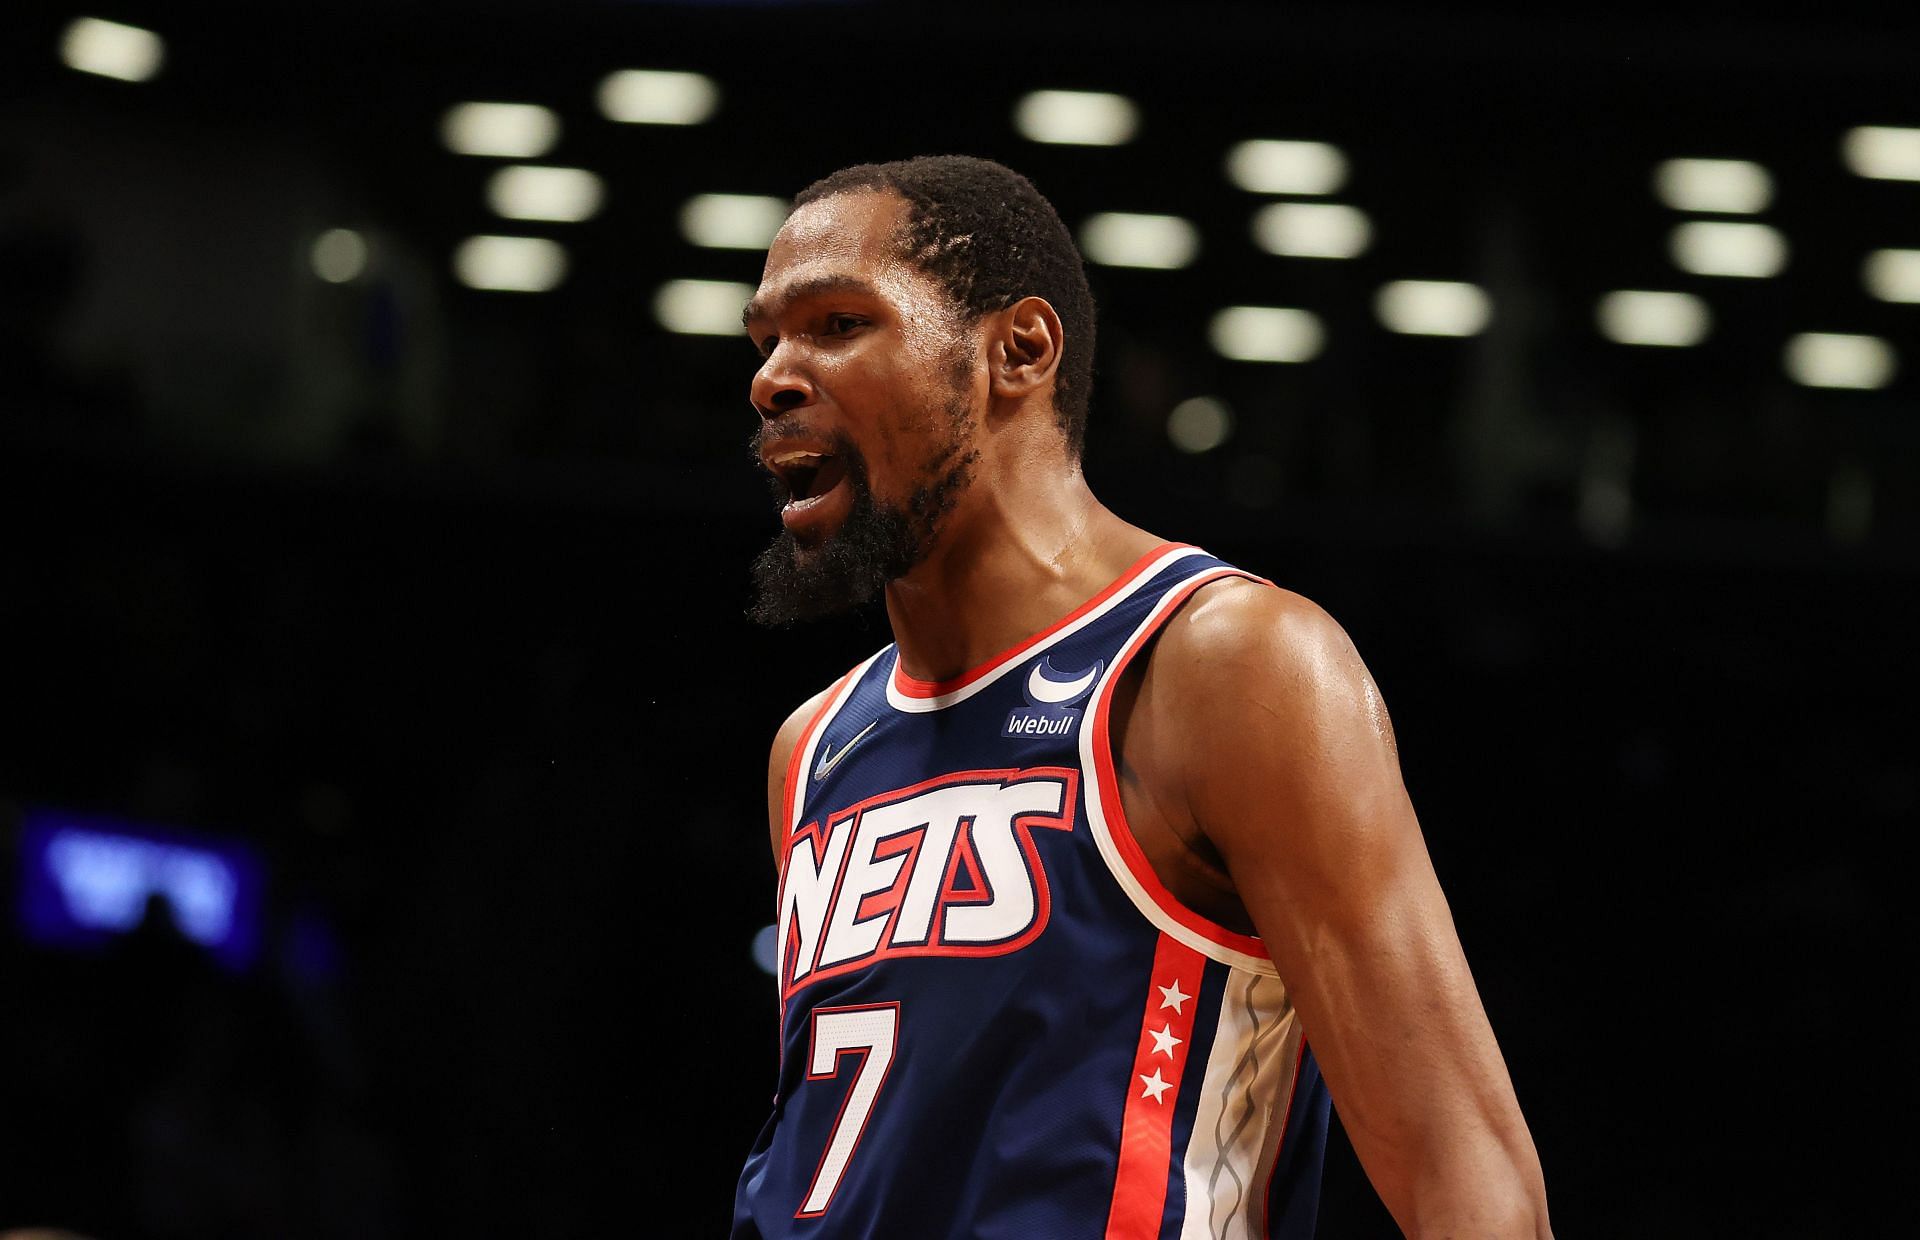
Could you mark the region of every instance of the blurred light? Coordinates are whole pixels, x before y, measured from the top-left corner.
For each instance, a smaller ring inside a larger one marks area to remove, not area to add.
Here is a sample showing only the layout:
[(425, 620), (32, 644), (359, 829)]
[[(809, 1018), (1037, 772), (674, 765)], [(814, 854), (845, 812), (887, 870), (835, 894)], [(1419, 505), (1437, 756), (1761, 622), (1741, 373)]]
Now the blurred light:
[(1107, 146), (1123, 144), (1131, 139), (1137, 130), (1138, 110), (1131, 100), (1117, 94), (1058, 90), (1043, 90), (1029, 93), (1017, 103), (1014, 114), (1014, 125), (1022, 136), (1032, 141), (1044, 143)]
[(1371, 241), (1371, 226), (1366, 214), (1351, 206), (1319, 203), (1275, 203), (1256, 212), (1253, 224), (1253, 238), (1263, 250), (1273, 254), (1292, 257), (1351, 258), (1363, 252)]
[(1801, 333), (1788, 342), (1784, 359), (1787, 372), (1796, 382), (1813, 387), (1853, 389), (1874, 389), (1886, 386), (1892, 379), (1897, 364), (1895, 352), (1885, 340), (1871, 336), (1824, 333)]
[(599, 108), (607, 118), (616, 122), (677, 125), (699, 124), (710, 118), (719, 104), (719, 89), (712, 79), (697, 73), (650, 70), (624, 70), (613, 73), (603, 80), (598, 95)]
[(1654, 178), (1655, 193), (1664, 204), (1675, 210), (1710, 213), (1749, 214), (1762, 211), (1770, 204), (1773, 194), (1772, 178), (1764, 167), (1756, 163), (1738, 160), (1681, 158), (1667, 160), (1657, 166)]
[(243, 969), (258, 953), (265, 872), (257, 854), (239, 842), (54, 810), (30, 809), (23, 815), (19, 833), (19, 918), (29, 937), (44, 943), (82, 948), (102, 946), (111, 936), (139, 930), (156, 904), (184, 937), (209, 949), (225, 965)]
[(1583, 480), (1579, 489), (1575, 520), (1579, 528), (1592, 541), (1604, 546), (1616, 547), (1622, 544), (1630, 532), (1633, 519), (1634, 502), (1631, 491), (1622, 480), (1610, 477), (1596, 477)]
[(750, 950), (751, 957), (756, 966), (769, 975), (776, 975), (778, 966), (776, 949), (777, 941), (777, 926), (769, 924), (763, 927), (756, 932), (751, 941)]
[(762, 250), (767, 248), (787, 217), (789, 205), (780, 198), (730, 194), (700, 194), (688, 200), (680, 211), (679, 222), (683, 237), (693, 245), (711, 248)]
[(1869, 292), (1880, 300), (1899, 303), (1920, 303), (1920, 250), (1888, 249), (1872, 252), (1866, 261), (1863, 272), (1863, 280)]
[(1172, 409), (1167, 422), (1167, 434), (1174, 446), (1183, 452), (1195, 454), (1211, 451), (1225, 442), (1232, 433), (1233, 421), (1230, 409), (1219, 400), (1209, 397), (1195, 397), (1181, 402)]
[(1236, 144), (1228, 154), (1227, 176), (1240, 189), (1258, 193), (1317, 195), (1335, 193), (1345, 182), (1348, 172), (1347, 159), (1338, 148), (1322, 142), (1289, 140), (1248, 140)]
[(356, 278), (364, 271), (368, 254), (368, 247), (362, 235), (351, 229), (337, 228), (322, 233), (313, 244), (310, 257), (313, 270), (318, 277), (330, 283), (346, 283)]
[(1491, 316), (1491, 302), (1484, 290), (1470, 283), (1407, 280), (1389, 283), (1377, 294), (1375, 306), (1378, 317), (1389, 330), (1404, 334), (1458, 337), (1471, 336), (1483, 330)]
[(1181, 268), (1192, 262), (1199, 249), (1199, 234), (1190, 222), (1180, 217), (1148, 214), (1102, 213), (1089, 217), (1082, 227), (1079, 240), (1082, 251), (1089, 260), (1103, 265), (1157, 269)]
[(1324, 344), (1324, 331), (1318, 318), (1307, 310), (1278, 307), (1236, 306), (1224, 309), (1215, 315), (1210, 325), (1209, 338), (1214, 349), (1223, 356), (1238, 361), (1296, 363), (1308, 361), (1319, 354)]
[(602, 180), (592, 172), (576, 168), (524, 165), (501, 168), (491, 179), (487, 188), (488, 204), (498, 214), (506, 218), (562, 222), (576, 222), (590, 217), (598, 211), (604, 196)]
[(1672, 260), (1682, 269), (1697, 275), (1762, 278), (1777, 275), (1786, 263), (1787, 247), (1784, 236), (1766, 224), (1696, 221), (1678, 225), (1672, 234), (1670, 244)]
[(456, 249), (454, 267), (459, 280), (473, 288), (502, 291), (541, 292), (550, 290), (565, 277), (567, 266), (567, 252), (557, 243), (543, 238), (485, 235), (468, 238)]
[(1697, 345), (1706, 335), (1710, 325), (1710, 315), (1705, 303), (1699, 298), (1688, 293), (1625, 290), (1607, 293), (1598, 303), (1597, 318), (1600, 330), (1609, 339), (1621, 344), (1678, 347)]
[(1228, 496), (1235, 504), (1248, 509), (1270, 508), (1277, 500), (1283, 481), (1283, 475), (1279, 464), (1270, 457), (1255, 454), (1239, 457), (1229, 467), (1226, 481)]
[(1826, 524), (1829, 535), (1836, 543), (1849, 546), (1863, 541), (1872, 530), (1874, 490), (1872, 477), (1857, 465), (1843, 464), (1835, 468), (1829, 480)]
[(441, 126), (442, 140), (449, 149), (459, 154), (513, 158), (538, 158), (551, 149), (559, 137), (560, 123), (557, 114), (547, 107), (533, 104), (487, 102), (469, 102), (456, 105), (445, 113)]
[(189, 938), (207, 946), (218, 942), (230, 932), (237, 881), (227, 863), (216, 854), (125, 836), (71, 830), (54, 837), (47, 850), (48, 861), (77, 920), (86, 925), (119, 931), (132, 930), (141, 922), (150, 893), (165, 893), (181, 931)]
[(738, 336), (742, 334), (741, 313), (754, 290), (750, 285), (731, 282), (689, 279), (669, 281), (657, 291), (653, 305), (656, 318), (663, 327), (676, 333)]
[(131, 82), (147, 81), (157, 73), (164, 59), (164, 43), (158, 35), (146, 29), (91, 17), (81, 17), (67, 25), (61, 41), (61, 57), (67, 66), (76, 70)]
[(1863, 177), (1907, 181), (1920, 181), (1920, 129), (1869, 126), (1853, 128), (1844, 137), (1842, 151), (1843, 159), (1851, 171)]

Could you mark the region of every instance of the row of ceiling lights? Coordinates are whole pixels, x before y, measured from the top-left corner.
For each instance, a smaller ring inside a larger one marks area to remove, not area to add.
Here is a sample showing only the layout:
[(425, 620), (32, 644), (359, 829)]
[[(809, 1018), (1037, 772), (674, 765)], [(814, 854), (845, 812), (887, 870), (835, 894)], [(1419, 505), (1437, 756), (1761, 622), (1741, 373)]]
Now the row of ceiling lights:
[[(1032, 142), (1116, 146), (1131, 141), (1138, 131), (1140, 108), (1122, 95), (1100, 92), (1041, 90), (1022, 96), (1014, 110), (1015, 129)], [(596, 97), (601, 111), (611, 120), (630, 123), (697, 124), (710, 118), (720, 105), (718, 84), (698, 73), (626, 69), (603, 78)], [(1228, 158), (1228, 178), (1250, 192), (1328, 194), (1345, 180), (1345, 167), (1336, 150), (1317, 143), (1253, 142), (1238, 145)], [(126, 81), (146, 81), (156, 75), (166, 60), (164, 40), (152, 30), (93, 17), (79, 17), (67, 25), (59, 41), (62, 60), (72, 69)], [(1760, 210), (1772, 192), (1764, 170), (1741, 160), (1672, 161), (1659, 176), (1660, 193), (1685, 199), (1669, 202), (1678, 209), (1738, 213)], [(558, 118), (540, 105), (481, 105), (491, 111), (474, 131), (449, 130), (448, 143), (458, 149), (463, 131), (471, 142), (493, 143), (496, 149), (467, 151), (517, 158), (536, 158), (558, 141)], [(1843, 135), (1840, 152), (1843, 163), (1858, 176), (1876, 179), (1920, 181), (1920, 129), (1861, 125)]]
[[(1226, 176), (1240, 189), (1261, 194), (1321, 196), (1337, 192), (1350, 175), (1345, 153), (1324, 142), (1260, 139), (1239, 142), (1227, 153)], [(1139, 108), (1123, 95), (1042, 89), (1023, 96), (1014, 109), (1015, 128), (1035, 142), (1118, 146), (1138, 131)], [(604, 77), (595, 96), (602, 115), (621, 123), (692, 125), (712, 118), (721, 91), (711, 78), (688, 72), (630, 69)], [(1107, 211), (1084, 221), (1078, 239), (1090, 262), (1160, 270), (1188, 266), (1199, 253), (1199, 230), (1183, 217)], [(470, 102), (450, 108), (441, 121), (442, 142), (461, 155), (537, 159), (559, 142), (560, 120), (552, 109), (528, 103)], [(1251, 232), (1263, 250), (1288, 257), (1352, 258), (1371, 241), (1371, 221), (1356, 207), (1327, 202), (1277, 202), (1256, 211)], [(485, 195), (495, 213), (513, 219), (574, 223), (596, 214), (605, 198), (602, 179), (587, 169), (523, 164), (503, 167), (490, 178)], [(1669, 242), (1675, 264), (1697, 275), (1760, 278), (1777, 274), (1786, 261), (1785, 238), (1765, 224), (1697, 219), (1679, 224)], [(1773, 200), (1772, 176), (1758, 163), (1725, 159), (1672, 159), (1654, 169), (1654, 194), (1675, 210), (1753, 215)], [(1461, 282), (1404, 280), (1383, 285), (1375, 299), (1376, 314), (1389, 330), (1416, 335), (1471, 336), (1482, 330), (1491, 316), (1491, 301), (1478, 286)], [(1326, 335), (1316, 315), (1298, 308), (1239, 306), (1216, 314), (1208, 336), (1221, 355), (1243, 361), (1302, 362), (1319, 355)], [(1704, 302), (1688, 293), (1623, 289), (1603, 296), (1596, 311), (1601, 332), (1619, 343), (1685, 347), (1705, 339), (1711, 321)], [(453, 266), (461, 281), (483, 290), (546, 291), (565, 278), (565, 248), (545, 237), (476, 236), (457, 246)], [(1787, 370), (1799, 381), (1819, 386), (1878, 387), (1890, 380), (1895, 365), (1892, 347), (1875, 337), (1803, 332), (1787, 345)], [(131, 81), (150, 79), (164, 62), (164, 43), (154, 32), (95, 18), (79, 18), (62, 34), (61, 57), (75, 69)], [(681, 234), (695, 246), (763, 248), (786, 215), (783, 201), (759, 196), (708, 194), (690, 200), (680, 213)], [(674, 281), (660, 290), (655, 310), (669, 330), (734, 333), (744, 286), (705, 281)], [(1920, 181), (1920, 130), (1857, 126), (1842, 139), (1842, 159), (1858, 176)], [(1886, 301), (1920, 302), (1920, 250), (1877, 250), (1862, 272), (1870, 293)], [(314, 270), (327, 280), (350, 281), (365, 267), (366, 241), (349, 229), (324, 233), (313, 249)], [(720, 300), (733, 301), (722, 316), (711, 312)]]
[[(1258, 139), (1235, 144), (1224, 163), (1229, 181), (1251, 193), (1321, 197), (1338, 191), (1349, 177), (1347, 158), (1338, 148), (1324, 142)], [(1035, 142), (1115, 146), (1131, 140), (1138, 129), (1140, 108), (1124, 96), (1100, 92), (1041, 90), (1024, 95), (1013, 110), (1016, 129)], [(632, 68), (611, 73), (601, 81), (595, 97), (604, 117), (622, 123), (689, 125), (709, 120), (720, 106), (720, 87), (704, 74)], [(441, 137), (449, 148), (462, 154), (522, 159), (539, 158), (559, 142), (561, 121), (552, 108), (530, 103), (472, 102), (452, 107), (442, 119)], [(1675, 265), (1695, 275), (1755, 278), (1774, 276), (1786, 265), (1787, 245), (1777, 229), (1753, 222), (1702, 220), (1679, 224), (1669, 239)], [(1282, 202), (1262, 207), (1251, 220), (1254, 242), (1270, 253), (1291, 257), (1352, 258), (1368, 248), (1373, 230), (1364, 212), (1345, 204)], [(1772, 176), (1756, 162), (1729, 159), (1671, 159), (1654, 169), (1655, 195), (1677, 211), (1750, 215), (1766, 209), (1774, 194)], [(601, 178), (587, 169), (517, 164), (497, 171), (486, 187), (488, 205), (506, 219), (574, 223), (597, 214), (606, 196)], [(1165, 270), (1189, 265), (1199, 253), (1199, 231), (1181, 217), (1114, 212), (1095, 215), (1082, 227), (1081, 242), (1091, 262)], [(73, 68), (137, 82), (155, 75), (164, 60), (164, 43), (154, 31), (89, 17), (74, 20), (62, 36), (62, 58)], [(1867, 125), (1847, 131), (1841, 158), (1862, 177), (1920, 180), (1920, 130)], [(754, 248), (771, 236), (775, 200), (715, 195), (682, 230), (695, 243)], [(1883, 251), (1867, 264), (1868, 290), (1887, 301), (1920, 300), (1920, 283), (1908, 261)], [(730, 210), (729, 222), (702, 230), (699, 220)], [(507, 254), (511, 247), (462, 247), (464, 253)]]
[[(1371, 241), (1372, 225), (1362, 210), (1342, 203), (1278, 202), (1259, 208), (1252, 220), (1254, 242), (1269, 253), (1291, 257), (1352, 258), (1363, 252)], [(1329, 143), (1293, 140), (1248, 140), (1232, 147), (1225, 163), (1230, 181), (1251, 192), (1304, 195), (1332, 194), (1348, 179), (1347, 157)], [(1191, 222), (1176, 216), (1107, 212), (1084, 221), (1079, 240), (1089, 260), (1106, 265), (1171, 270), (1191, 264), (1200, 249), (1200, 233)], [(1785, 265), (1786, 244), (1777, 231), (1759, 223), (1701, 220), (1678, 225), (1669, 244), (1675, 264), (1696, 275), (1758, 278), (1776, 274)], [(1734, 214), (1762, 211), (1773, 197), (1772, 177), (1750, 160), (1671, 159), (1654, 169), (1655, 195), (1677, 210)], [(1036, 141), (1108, 144), (1128, 140), (1137, 127), (1138, 108), (1118, 95), (1040, 90), (1025, 96), (1015, 110), (1016, 127)], [(1604, 298), (1598, 312), (1602, 333), (1622, 343), (1686, 347), (1706, 337), (1709, 319), (1704, 302), (1688, 294), (1625, 290)], [(537, 105), (471, 103), (450, 110), (442, 129), (449, 146), (465, 154), (541, 154), (558, 136), (558, 117)], [(681, 212), (681, 232), (693, 245), (763, 249), (784, 218), (786, 205), (776, 198), (713, 194), (692, 199)], [(598, 181), (541, 180), (531, 168), (509, 168), (496, 175), (488, 194), (498, 213), (514, 218), (579, 219), (598, 205)], [(1436, 326), (1425, 334), (1472, 334), (1487, 316), (1472, 294), (1407, 293), (1397, 285), (1382, 301), (1382, 317), (1392, 323), (1409, 319), (1399, 308), (1440, 306), (1435, 297), (1451, 297), (1455, 312), (1413, 316)], [(1920, 251), (1879, 251), (1869, 257), (1864, 274), (1869, 292), (1887, 301), (1920, 301)], [(1846, 144), (1850, 162), (1858, 169), (1889, 172), (1900, 143), (1887, 144), (1885, 130), (1861, 129)], [(1309, 333), (1297, 332), (1269, 350), (1298, 355)], [(715, 88), (705, 82), (685, 88), (709, 104)], [(552, 253), (536, 246), (525, 254), (546, 253), (540, 269), (553, 269)], [(490, 246), (465, 252), (506, 256), (509, 250)], [(668, 82), (689, 75), (651, 74)], [(570, 178), (592, 177), (580, 170), (566, 170)]]
[[(1079, 240), (1090, 260), (1108, 265), (1168, 269), (1190, 264), (1199, 244), (1198, 230), (1180, 217), (1103, 212), (1084, 221)], [(1291, 307), (1239, 306), (1216, 315), (1208, 335), (1218, 353), (1237, 361), (1308, 362), (1324, 348), (1325, 330), (1312, 312)], [(1414, 335), (1469, 336), (1482, 331), (1492, 314), (1486, 291), (1459, 281), (1395, 281), (1380, 289), (1374, 305), (1383, 326)], [(1699, 343), (1708, 334), (1710, 318), (1704, 301), (1687, 293), (1621, 289), (1602, 298), (1595, 313), (1603, 335), (1624, 344), (1682, 347)], [(1306, 257), (1350, 257), (1363, 250), (1371, 229), (1363, 213), (1342, 203), (1283, 202), (1266, 205), (1255, 216), (1255, 236), (1269, 252)], [(1228, 154), (1229, 173), (1242, 188), (1301, 194), (1331, 192), (1344, 184), (1348, 169), (1345, 155), (1325, 142), (1254, 140), (1239, 144)], [(1771, 178), (1757, 164), (1724, 160), (1669, 160), (1655, 169), (1655, 192), (1671, 206), (1732, 212), (1761, 209), (1772, 198)], [(1876, 338), (1811, 332), (1795, 338), (1786, 351), (1789, 374), (1815, 386), (1879, 387), (1890, 380), (1894, 367), (1891, 347)], [(693, 244), (721, 248), (764, 249), (786, 216), (785, 202), (769, 197), (709, 194), (690, 198), (680, 213), (681, 234)], [(490, 287), (551, 287), (564, 271), (564, 251), (542, 238), (474, 238), (463, 244), (455, 263), (469, 282)], [(656, 298), (656, 317), (672, 331), (735, 335), (737, 308), (752, 291), (745, 286), (715, 281), (673, 281)], [(1676, 251), (1697, 274), (1762, 274), (1738, 255), (1748, 225), (1698, 220), (1681, 226)], [(1869, 287), (1895, 301), (1906, 283), (1920, 285), (1920, 251), (1881, 251), (1869, 259)], [(464, 104), (449, 113), (444, 132), (467, 131), (457, 149), (470, 154), (478, 109), (529, 106)], [(1037, 92), (1032, 98), (1058, 97), (1062, 92)]]
[[(603, 78), (596, 96), (606, 118), (627, 123), (689, 125), (707, 121), (719, 107), (720, 88), (703, 74), (659, 70), (621, 70)], [(1225, 163), (1229, 179), (1243, 190), (1271, 194), (1324, 195), (1337, 191), (1349, 176), (1345, 155), (1329, 143), (1251, 139), (1232, 147)], [(1287, 257), (1352, 258), (1363, 252), (1371, 241), (1371, 223), (1361, 210), (1344, 204), (1283, 202), (1263, 206), (1252, 219), (1253, 240), (1265, 251)], [(1778, 231), (1762, 223), (1706, 220), (1681, 223), (1668, 244), (1675, 265), (1695, 275), (1766, 278), (1784, 268), (1788, 247)], [(1039, 142), (1107, 145), (1130, 141), (1138, 126), (1138, 107), (1121, 95), (1051, 90), (1028, 93), (1014, 109), (1017, 129)], [(602, 180), (587, 169), (520, 165), (500, 169), (487, 183), (486, 201), (504, 219), (575, 223), (597, 214), (605, 198)], [(447, 147), (464, 154), (525, 159), (545, 155), (560, 139), (560, 119), (552, 109), (533, 103), (474, 102), (450, 108), (441, 125)], [(1764, 210), (1773, 197), (1772, 177), (1756, 162), (1727, 159), (1672, 159), (1655, 168), (1655, 193), (1675, 210), (1746, 215)], [(1104, 265), (1170, 269), (1189, 265), (1199, 252), (1199, 231), (1182, 217), (1103, 212), (1086, 221), (1080, 238), (1090, 260)], [(164, 61), (164, 44), (154, 32), (93, 18), (71, 22), (62, 40), (62, 58), (76, 68), (135, 81), (151, 77)], [(696, 244), (748, 248), (762, 247), (776, 225), (777, 200), (713, 195), (683, 216), (683, 233)], [(1920, 131), (1858, 126), (1842, 142), (1843, 159), (1862, 176), (1920, 180)], [(1865, 278), (1870, 293), (1888, 301), (1920, 301), (1920, 280), (1908, 251), (1882, 251), (1869, 258)], [(514, 273), (528, 270), (526, 255), (539, 254), (532, 270), (564, 270), (564, 252), (546, 247), (507, 247), (463, 245), (460, 254), (505, 260)], [(486, 263), (456, 263), (456, 271), (477, 274), (486, 288)]]
[[(1324, 351), (1327, 333), (1319, 316), (1299, 307), (1231, 306), (1218, 311), (1209, 322), (1208, 341), (1220, 356), (1239, 362), (1294, 364), (1312, 361)], [(1375, 315), (1386, 329), (1404, 335), (1463, 337), (1479, 334), (1490, 321), (1492, 306), (1483, 289), (1463, 282), (1393, 281), (1379, 289), (1374, 300)], [(1889, 384), (1898, 368), (1893, 346), (1878, 337), (1838, 333), (1808, 332), (1794, 335), (1783, 349), (1783, 366), (1791, 379), (1808, 387), (1873, 390)], [(1621, 344), (1670, 346), (1695, 343), (1706, 334), (1706, 308), (1689, 294), (1642, 290), (1619, 290), (1600, 298), (1595, 316), (1604, 335)], [(653, 305), (656, 320), (670, 332), (695, 335), (738, 336), (740, 309), (754, 291), (749, 285), (731, 282), (685, 279), (669, 281), (657, 290)]]
[[(1139, 106), (1122, 95), (1099, 92), (1040, 90), (1023, 95), (1014, 108), (1015, 128), (1031, 141), (1056, 144), (1119, 145), (1132, 140), (1138, 130)], [(622, 70), (603, 78), (596, 96), (601, 113), (615, 122), (687, 125), (709, 120), (719, 107), (720, 89), (712, 79), (697, 73), (654, 70)], [(1335, 192), (1347, 177), (1344, 156), (1325, 143), (1255, 140), (1238, 144), (1227, 157), (1227, 177), (1240, 188), (1256, 193), (1323, 195)], [(558, 142), (560, 120), (552, 110), (537, 104), (465, 104), (448, 115), (442, 131), (449, 146), (464, 153), (536, 159)], [(1678, 210), (1742, 214), (1760, 211), (1772, 196), (1771, 179), (1761, 166), (1739, 160), (1673, 160), (1656, 172), (1656, 192)], [(158, 73), (165, 60), (165, 41), (152, 30), (93, 17), (80, 17), (68, 24), (60, 38), (60, 58), (75, 70), (126, 81), (147, 81)], [(1846, 131), (1839, 147), (1842, 161), (1854, 174), (1871, 179), (1920, 181), (1920, 128), (1861, 126)]]

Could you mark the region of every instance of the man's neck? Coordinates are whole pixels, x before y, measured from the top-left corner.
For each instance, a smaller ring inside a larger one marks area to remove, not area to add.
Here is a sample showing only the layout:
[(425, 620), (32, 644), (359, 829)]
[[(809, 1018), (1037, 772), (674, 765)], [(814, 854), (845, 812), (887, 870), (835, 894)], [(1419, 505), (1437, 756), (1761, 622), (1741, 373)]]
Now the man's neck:
[(1123, 521), (1094, 497), (1076, 465), (1057, 473), (977, 479), (960, 508), (951, 515), (928, 559), (886, 587), (887, 609), (904, 672), (918, 680), (950, 680), (1049, 627), (1112, 582), (1161, 540)]

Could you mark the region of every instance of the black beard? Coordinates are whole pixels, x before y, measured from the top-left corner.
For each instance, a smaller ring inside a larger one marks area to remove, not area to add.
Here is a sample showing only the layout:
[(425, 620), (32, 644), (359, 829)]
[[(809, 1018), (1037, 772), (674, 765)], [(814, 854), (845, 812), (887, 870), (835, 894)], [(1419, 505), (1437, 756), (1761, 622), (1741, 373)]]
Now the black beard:
[[(946, 467), (936, 477), (915, 490), (904, 507), (877, 501), (869, 485), (865, 461), (849, 440), (836, 444), (854, 499), (840, 528), (816, 545), (804, 546), (786, 529), (756, 559), (751, 568), (757, 596), (747, 616), (764, 627), (780, 627), (852, 611), (876, 599), (889, 581), (899, 578), (927, 557), (943, 520), (970, 481), (977, 454), (954, 442), (934, 465)], [(784, 488), (775, 480), (776, 502), (785, 502)]]

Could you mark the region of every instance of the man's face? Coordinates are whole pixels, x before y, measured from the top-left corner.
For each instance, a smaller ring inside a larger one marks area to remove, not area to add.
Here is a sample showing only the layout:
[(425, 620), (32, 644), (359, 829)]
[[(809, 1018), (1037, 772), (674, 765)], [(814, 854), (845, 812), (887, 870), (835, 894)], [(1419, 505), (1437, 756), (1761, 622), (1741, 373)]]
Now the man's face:
[(784, 531), (753, 566), (759, 593), (752, 615), (772, 625), (839, 612), (861, 604), (923, 559), (971, 477), (976, 400), (986, 395), (974, 334), (942, 286), (898, 253), (896, 237), (908, 204), (890, 193), (856, 192), (816, 201), (796, 211), (776, 237), (745, 319), (748, 335), (765, 360), (751, 383), (751, 399), (762, 418), (752, 448), (772, 477)]

